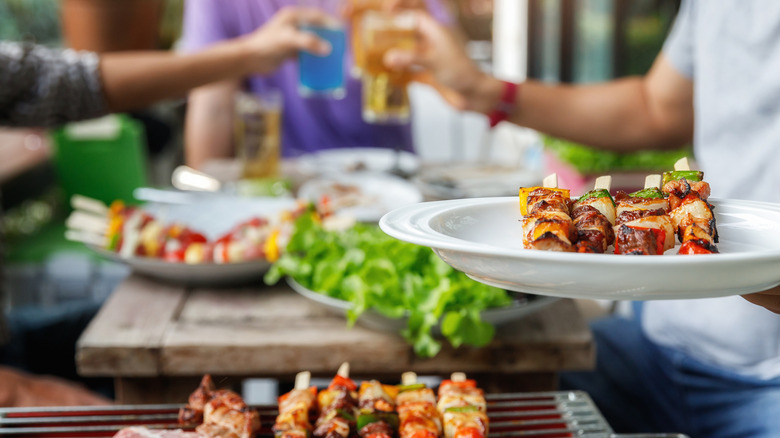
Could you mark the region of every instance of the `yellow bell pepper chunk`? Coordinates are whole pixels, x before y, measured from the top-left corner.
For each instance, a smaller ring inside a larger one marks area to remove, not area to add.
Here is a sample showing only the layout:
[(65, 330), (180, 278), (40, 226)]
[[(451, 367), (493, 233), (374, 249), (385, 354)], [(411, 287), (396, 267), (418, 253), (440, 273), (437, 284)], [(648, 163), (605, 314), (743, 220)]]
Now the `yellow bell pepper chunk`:
[(266, 258), (270, 262), (274, 262), (279, 259), (280, 253), (278, 245), (279, 229), (274, 229), (271, 234), (267, 239), (264, 244), (264, 251)]
[(538, 189), (544, 189), (552, 191), (560, 192), (566, 198), (570, 198), (570, 190), (566, 189), (546, 187), (521, 187), (519, 190), (519, 198), (521, 214), (524, 216), (528, 214), (528, 198), (531, 192)]

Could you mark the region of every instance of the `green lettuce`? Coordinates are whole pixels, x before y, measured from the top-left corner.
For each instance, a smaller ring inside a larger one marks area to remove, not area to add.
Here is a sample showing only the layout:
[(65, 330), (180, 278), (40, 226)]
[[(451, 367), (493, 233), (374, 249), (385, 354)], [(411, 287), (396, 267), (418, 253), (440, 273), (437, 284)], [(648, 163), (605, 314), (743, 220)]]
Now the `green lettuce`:
[(364, 311), (371, 309), (389, 318), (408, 317), (406, 327), (401, 333), (420, 357), (433, 357), (441, 350), (441, 342), (431, 331), (439, 323), (443, 337), (456, 347), (463, 345), (484, 346), (492, 340), (495, 331), (492, 325), (483, 321), (479, 314), (484, 309), (508, 306), (513, 300), (506, 291), (476, 282), (443, 262), (431, 249), (398, 240), (382, 232), (376, 225), (358, 224), (348, 230), (337, 232), (323, 230), (315, 214), (307, 213), (296, 219), (295, 230), (285, 251), (269, 270), (264, 279), (267, 284), (275, 284), (286, 274), (308, 289), (339, 299), (350, 302), (352, 306), (347, 313), (348, 326), (352, 326)]

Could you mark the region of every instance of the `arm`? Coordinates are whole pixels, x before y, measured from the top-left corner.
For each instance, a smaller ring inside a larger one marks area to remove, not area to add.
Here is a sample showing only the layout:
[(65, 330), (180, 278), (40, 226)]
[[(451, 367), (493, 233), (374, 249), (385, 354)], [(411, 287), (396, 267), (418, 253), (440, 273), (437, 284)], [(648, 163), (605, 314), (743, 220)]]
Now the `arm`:
[(233, 156), (232, 134), (233, 124), (234, 103), (233, 99), (240, 86), (239, 81), (227, 81), (209, 85), (195, 89), (189, 95), (185, 127), (185, 160), (188, 165), (198, 169), (207, 161), (212, 158)]
[(281, 11), (263, 27), (249, 35), (215, 45), (199, 54), (179, 55), (167, 52), (110, 53), (99, 57), (95, 53), (53, 50), (29, 44), (0, 43), (0, 125), (31, 126), (52, 126), (70, 121), (96, 117), (111, 111), (124, 111), (145, 106), (157, 100), (182, 96), (190, 89), (215, 81), (239, 78), (250, 73), (267, 73), (275, 69), (283, 60), (302, 49), (324, 55), (330, 50), (326, 42), (296, 28), (298, 20), (321, 21), (326, 19), (322, 13), (312, 9), (290, 8)]
[(101, 71), (106, 99), (111, 111), (120, 111), (140, 107), (159, 99), (183, 96), (190, 89), (221, 80), (237, 80), (252, 73), (265, 74), (272, 72), (286, 59), (301, 49), (325, 55), (330, 49), (326, 42), (320, 40), (312, 34), (299, 31), (296, 24), (301, 20), (321, 21), (326, 19), (323, 13), (313, 9), (286, 8), (277, 13), (266, 25), (249, 35), (220, 43), (200, 52), (188, 55), (172, 55), (168, 53), (114, 53), (104, 55), (101, 64)]
[[(693, 83), (678, 72), (661, 54), (647, 76), (622, 79), (602, 84), (585, 86), (547, 85), (534, 81), (527, 81), (519, 87), (516, 106), (509, 121), (556, 136), (611, 150), (676, 147), (690, 141), (693, 134)], [(483, 73), (468, 57), (451, 33), (422, 13), (419, 28), (421, 43), (417, 53), (396, 51), (387, 54), (385, 61), (392, 68), (405, 68), (411, 65), (419, 65), (428, 71), (422, 80), (435, 86), (451, 104), (458, 108), (488, 114), (499, 103), (504, 85), (499, 80)]]
[(745, 295), (743, 295), (743, 298), (752, 303), (763, 307), (777, 314), (780, 314), (780, 286), (779, 286), (763, 292)]
[(30, 375), (10, 368), (0, 366), (0, 407), (66, 406), (109, 405), (111, 401), (91, 392), (77, 384), (54, 377)]

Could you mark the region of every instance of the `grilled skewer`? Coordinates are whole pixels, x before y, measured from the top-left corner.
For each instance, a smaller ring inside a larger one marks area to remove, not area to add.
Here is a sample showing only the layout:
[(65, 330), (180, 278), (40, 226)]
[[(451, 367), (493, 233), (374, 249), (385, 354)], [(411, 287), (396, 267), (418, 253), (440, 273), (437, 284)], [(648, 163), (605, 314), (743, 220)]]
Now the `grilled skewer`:
[(390, 438), (394, 437), (399, 424), (398, 415), (395, 409), (395, 400), (398, 390), (397, 386), (385, 385), (376, 380), (361, 382), (359, 391), (358, 404), (360, 413), (357, 419), (357, 431), (360, 438)]
[(577, 252), (594, 253), (604, 253), (609, 246), (613, 244), (615, 239), (613, 227), (615, 222), (616, 214), (615, 202), (609, 192), (611, 181), (611, 176), (603, 176), (596, 179), (594, 189), (584, 194), (573, 203), (571, 215), (578, 234), (576, 246)]
[(682, 244), (678, 252), (680, 254), (709, 254), (718, 252), (716, 245), (718, 237), (713, 207), (707, 200), (710, 193), (709, 184), (703, 180), (703, 172), (691, 170), (686, 157), (676, 162), (674, 171), (664, 173), (662, 190), (668, 197), (670, 208), (669, 214), (671, 218), (679, 240)]
[(553, 174), (544, 179), (543, 187), (520, 188), (519, 193), (521, 212), (524, 216), (523, 223), (523, 239), (524, 247), (530, 249), (570, 252), (575, 251), (574, 243), (577, 237), (577, 231), (569, 214), (569, 207), (570, 199), (569, 190), (557, 188), (557, 175)]
[(450, 380), (443, 381), (439, 388), (437, 407), (443, 418), (444, 438), (486, 438), (488, 431), (489, 421), (486, 412), (486, 401), (482, 390), (477, 387), (475, 379), (466, 379), (465, 373), (453, 373)]
[(615, 249), (615, 254), (648, 255), (661, 255), (665, 251), (674, 247), (674, 234), (672, 222), (668, 214), (669, 204), (660, 190), (660, 175), (649, 175), (646, 180), (644, 189), (630, 194), (621, 191), (616, 194)]
[(307, 438), (310, 434), (313, 428), (309, 420), (310, 414), (314, 411), (317, 391), (316, 387), (309, 387), (310, 378), (311, 374), (307, 371), (298, 373), (296, 376), (294, 389), (278, 398), (279, 411), (274, 425), (272, 429), (276, 438)]
[(349, 364), (345, 362), (341, 366), (328, 387), (317, 395), (320, 412), (315, 424), (313, 434), (314, 438), (349, 438), (351, 431), (355, 429), (356, 418), (358, 414), (357, 397), (357, 386), (354, 381), (349, 378)]
[(434, 391), (423, 383), (417, 383), (416, 373), (408, 372), (402, 375), (402, 384), (398, 389), (396, 401), (399, 418), (399, 426), (398, 430), (399, 438), (438, 438), (442, 432), (442, 423), (440, 414), (436, 407), (436, 397)]
[(204, 375), (200, 385), (190, 396), (188, 405), (182, 408), (179, 413), (179, 422), (183, 425), (191, 425), (200, 423), (195, 430), (208, 436), (223, 437), (253, 438), (261, 425), (258, 411), (248, 407), (239, 394), (229, 390), (216, 390), (210, 375)]

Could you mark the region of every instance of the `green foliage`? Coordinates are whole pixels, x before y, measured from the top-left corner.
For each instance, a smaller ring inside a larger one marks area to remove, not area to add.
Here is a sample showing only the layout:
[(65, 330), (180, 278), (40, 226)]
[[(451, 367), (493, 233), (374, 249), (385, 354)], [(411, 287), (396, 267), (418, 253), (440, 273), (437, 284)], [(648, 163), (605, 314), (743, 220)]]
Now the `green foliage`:
[(59, 15), (60, 7), (60, 0), (0, 0), (0, 40), (29, 41), (49, 45), (59, 45), (61, 38)]
[(662, 172), (672, 168), (675, 162), (681, 158), (692, 156), (692, 151), (690, 147), (685, 147), (680, 149), (659, 151), (641, 151), (622, 153), (598, 150), (584, 145), (552, 137), (546, 136), (544, 140), (545, 148), (551, 152), (562, 161), (572, 166), (582, 175), (607, 173), (617, 171), (651, 171)]
[(323, 229), (314, 214), (304, 214), (297, 219), (295, 231), (282, 257), (274, 264), (265, 277), (265, 283), (274, 284), (286, 274), (308, 289), (352, 303), (347, 315), (349, 325), (353, 324), (369, 308), (389, 318), (408, 317), (408, 323), (402, 334), (414, 347), (415, 352), (422, 357), (434, 357), (441, 349), (441, 342), (433, 336), (432, 329), (441, 321), (441, 334), (455, 347), (462, 345), (484, 346), (493, 338), (494, 328), (480, 319), (480, 312), (485, 309), (510, 305), (511, 299), (506, 291), (475, 282), (445, 263), (428, 248), (400, 241), (385, 234), (376, 225), (358, 224), (343, 232), (330, 232)]

